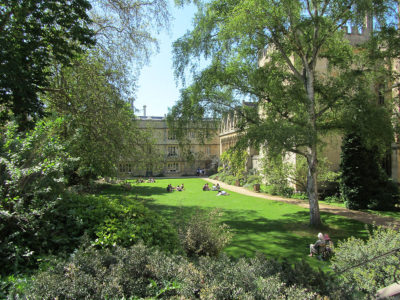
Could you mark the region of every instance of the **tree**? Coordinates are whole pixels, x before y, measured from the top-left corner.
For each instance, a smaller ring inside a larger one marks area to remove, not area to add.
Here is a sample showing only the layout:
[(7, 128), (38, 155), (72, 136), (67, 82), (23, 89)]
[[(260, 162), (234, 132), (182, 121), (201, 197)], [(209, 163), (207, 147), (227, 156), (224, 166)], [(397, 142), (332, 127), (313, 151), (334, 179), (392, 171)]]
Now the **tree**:
[(361, 137), (356, 133), (346, 135), (342, 146), (341, 161), (341, 179), (340, 181), (341, 193), (347, 208), (354, 209), (367, 209), (392, 210), (399, 201), (398, 187), (395, 183), (391, 182), (380, 164), (382, 157), (379, 153), (376, 148), (368, 149), (364, 146)]
[(135, 121), (133, 112), (127, 103), (122, 98), (117, 82), (123, 75), (119, 70), (106, 68), (104, 61), (94, 52), (89, 55), (82, 56), (79, 60), (75, 60), (70, 67), (61, 67), (56, 70), (45, 100), (48, 112), (63, 118), (67, 121), (61, 130), (60, 135), (68, 145), (67, 150), (75, 157), (80, 158), (76, 166), (74, 176), (78, 179), (86, 179), (83, 181), (101, 176), (109, 176), (115, 174), (117, 164), (121, 159), (125, 159), (145, 163), (154, 160), (154, 156), (149, 156), (147, 161), (142, 159), (142, 153), (148, 151), (152, 144), (145, 130), (139, 130)]
[(34, 119), (41, 116), (43, 112), (43, 104), (40, 100), (39, 94), (49, 83), (47, 77), (50, 73), (48, 68), (54, 60), (67, 65), (72, 58), (86, 47), (94, 44), (93, 33), (88, 27), (90, 22), (87, 12), (90, 7), (89, 1), (83, 0), (62, 1), (50, 0), (23, 0), (13, 1), (5, 0), (0, 5), (0, 110), (2, 119), (9, 119), (10, 110), (23, 127), (27, 125), (30, 118)]
[(167, 0), (155, 0), (151, 1), (141, 0), (90, 0), (92, 7), (89, 14), (93, 22), (91, 26), (96, 34), (96, 48), (105, 60), (108, 67), (117, 66), (125, 71), (125, 86), (124, 97), (131, 98), (136, 87), (135, 83), (142, 67), (149, 62), (150, 57), (153, 53), (158, 51), (158, 42), (155, 36), (162, 30), (168, 29), (170, 16)]
[[(228, 109), (235, 109), (241, 118), (238, 125), (247, 144), (263, 145), (267, 144), (268, 150), (277, 153), (288, 151), (305, 157), (307, 161), (307, 192), (310, 204), (310, 224), (317, 227), (321, 224), (318, 201), (317, 170), (317, 151), (322, 136), (334, 130), (341, 131), (356, 124), (352, 113), (365, 110), (382, 109), (375, 105), (376, 96), (373, 90), (376, 70), (369, 68), (362, 59), (365, 53), (361, 48), (355, 52), (345, 37), (341, 27), (349, 22), (362, 27), (365, 16), (373, 14), (378, 22), (384, 21), (397, 1), (350, 0), (300, 1), (284, 0), (278, 1), (264, 0), (260, 1), (211, 1), (206, 4), (198, 3), (198, 12), (195, 18), (195, 28), (174, 43), (174, 64), (177, 77), (184, 80), (188, 67), (193, 71), (193, 84), (184, 90), (178, 103), (171, 111), (172, 118), (189, 122), (205, 116), (218, 117)], [(369, 133), (369, 128), (383, 128), (372, 120), (359, 126)], [(240, 107), (240, 100), (254, 101), (258, 103), (258, 110), (251, 107)], [(205, 68), (201, 69), (201, 54), (210, 64)], [(385, 123), (385, 117), (378, 120)], [(190, 116), (187, 112), (198, 113)], [(377, 139), (384, 137), (376, 135)]]

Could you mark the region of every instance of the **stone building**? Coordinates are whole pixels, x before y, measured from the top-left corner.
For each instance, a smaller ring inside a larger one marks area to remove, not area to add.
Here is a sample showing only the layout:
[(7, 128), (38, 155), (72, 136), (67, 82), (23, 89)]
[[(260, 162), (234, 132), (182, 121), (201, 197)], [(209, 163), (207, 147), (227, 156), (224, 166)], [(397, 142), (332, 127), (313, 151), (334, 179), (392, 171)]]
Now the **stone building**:
[(196, 136), (202, 128), (192, 128), (188, 134), (187, 141), (184, 145), (180, 145), (173, 133), (169, 130), (165, 117), (141, 116), (138, 119), (138, 126), (144, 130), (149, 130), (155, 144), (154, 149), (156, 153), (144, 153), (144, 156), (154, 157), (154, 159), (145, 163), (137, 162), (120, 162), (117, 176), (122, 177), (151, 176), (164, 176), (168, 177), (181, 176), (191, 176), (196, 175), (197, 169), (205, 170), (206, 174), (210, 172), (217, 167), (219, 156), (219, 141), (216, 129), (215, 134), (211, 139), (205, 139), (203, 144)]
[[(237, 126), (237, 116), (235, 112), (232, 112), (227, 114), (222, 118), (220, 128), (219, 134), (220, 144), (220, 149), (219, 153), (220, 155), (227, 150), (235, 145), (238, 139), (239, 132)], [(255, 149), (250, 147), (247, 148), (248, 158), (246, 165), (246, 169), (248, 170), (252, 169), (259, 170), (261, 169), (261, 163), (260, 159), (259, 150)], [(252, 102), (244, 102), (241, 104), (256, 109), (257, 109), (256, 103)]]

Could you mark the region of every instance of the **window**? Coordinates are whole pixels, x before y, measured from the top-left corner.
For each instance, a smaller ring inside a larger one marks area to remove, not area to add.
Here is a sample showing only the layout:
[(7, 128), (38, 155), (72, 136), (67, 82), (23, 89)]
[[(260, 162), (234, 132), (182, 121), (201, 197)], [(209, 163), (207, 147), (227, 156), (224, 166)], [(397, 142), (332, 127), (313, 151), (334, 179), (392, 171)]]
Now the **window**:
[(175, 146), (168, 146), (168, 157), (173, 157), (177, 156), (177, 147)]
[(179, 164), (177, 163), (169, 163), (168, 162), (167, 167), (168, 172), (173, 173), (175, 173), (179, 171)]
[(168, 140), (175, 140), (176, 138), (176, 136), (173, 132), (169, 131), (168, 132)]
[(130, 163), (126, 163), (122, 164), (119, 164), (119, 172), (122, 173), (131, 173), (132, 171), (132, 167)]
[(211, 147), (210, 146), (206, 146), (206, 154), (209, 155), (211, 154)]

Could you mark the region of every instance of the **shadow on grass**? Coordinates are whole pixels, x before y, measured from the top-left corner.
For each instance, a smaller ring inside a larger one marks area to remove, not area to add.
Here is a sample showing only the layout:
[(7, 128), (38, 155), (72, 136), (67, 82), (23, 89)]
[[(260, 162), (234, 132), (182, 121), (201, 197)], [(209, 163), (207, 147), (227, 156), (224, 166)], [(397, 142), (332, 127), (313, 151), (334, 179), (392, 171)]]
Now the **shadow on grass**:
[(134, 196), (134, 197), (138, 196), (139, 198), (145, 196), (149, 196), (166, 194), (167, 193), (166, 188), (158, 187), (159, 186), (154, 186), (136, 185), (131, 187), (131, 189), (127, 190), (127, 189), (121, 186), (117, 185), (111, 185), (108, 187), (103, 189), (101, 192), (102, 195), (106, 195), (111, 197), (128, 196)]
[[(226, 249), (227, 253), (233, 257), (254, 256), (256, 252), (261, 252), (270, 257), (287, 260), (293, 262), (304, 258), (314, 264), (321, 264), (316, 259), (307, 257), (309, 250), (309, 244), (316, 241), (318, 232), (328, 233), (336, 245), (339, 240), (344, 240), (351, 236), (366, 238), (367, 234), (366, 225), (357, 221), (328, 213), (321, 213), (321, 218), (325, 226), (317, 229), (309, 227), (309, 213), (307, 209), (281, 215), (277, 218), (264, 217), (259, 211), (246, 209), (223, 209), (224, 214), (220, 220), (230, 227), (234, 235), (232, 240)], [(157, 186), (139, 185), (127, 191), (120, 187), (114, 187), (101, 194), (113, 197), (127, 196), (134, 199), (138, 193), (139, 199), (144, 205), (167, 219), (173, 224), (178, 227), (185, 223), (197, 211), (209, 211), (214, 208), (194, 205), (187, 205), (187, 203), (161, 204), (156, 200), (152, 199), (151, 196), (167, 194), (166, 189)]]
[[(278, 259), (286, 259), (290, 261), (297, 261), (308, 257), (309, 244), (316, 242), (317, 234), (321, 231), (330, 235), (335, 244), (340, 240), (346, 239), (351, 236), (362, 238), (368, 237), (365, 224), (354, 220), (327, 213), (322, 213), (321, 217), (324, 223), (324, 227), (316, 229), (309, 226), (309, 211), (304, 211), (285, 214), (279, 219), (270, 219), (260, 216), (258, 211), (250, 210), (223, 210), (224, 214), (221, 221), (228, 225), (234, 234), (232, 241), (226, 249), (226, 252), (233, 257), (254, 256), (256, 252), (261, 252), (270, 257)], [(142, 202), (149, 208), (156, 211), (169, 220), (177, 226), (187, 221), (196, 210), (209, 211), (213, 209), (208, 208), (193, 206), (188, 206), (182, 207), (157, 204), (153, 199), (146, 199)]]

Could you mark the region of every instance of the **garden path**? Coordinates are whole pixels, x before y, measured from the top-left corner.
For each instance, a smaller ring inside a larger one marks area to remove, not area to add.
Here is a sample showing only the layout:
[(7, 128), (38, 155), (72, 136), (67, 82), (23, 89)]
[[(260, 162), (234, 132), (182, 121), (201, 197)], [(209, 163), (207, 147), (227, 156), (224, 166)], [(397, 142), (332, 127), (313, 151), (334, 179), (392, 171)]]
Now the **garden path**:
[[(338, 215), (357, 220), (361, 222), (369, 224), (373, 224), (387, 227), (392, 225), (396, 227), (396, 228), (400, 228), (400, 221), (393, 218), (385, 216), (381, 216), (360, 211), (352, 210), (340, 207), (328, 205), (320, 203), (319, 205), (320, 211), (326, 212)], [(205, 180), (210, 182), (214, 184), (219, 183), (221, 188), (229, 190), (238, 193), (255, 197), (278, 201), (297, 205), (309, 209), (309, 204), (307, 201), (276, 196), (255, 192), (242, 187), (235, 186), (226, 184), (226, 183), (208, 178), (202, 178)]]

